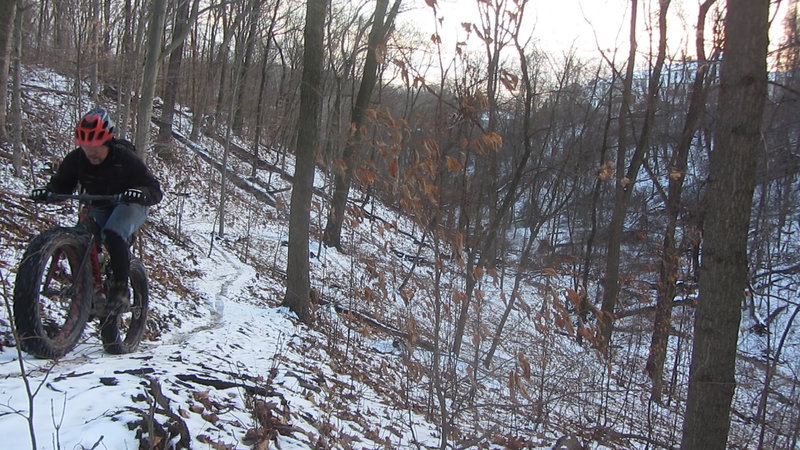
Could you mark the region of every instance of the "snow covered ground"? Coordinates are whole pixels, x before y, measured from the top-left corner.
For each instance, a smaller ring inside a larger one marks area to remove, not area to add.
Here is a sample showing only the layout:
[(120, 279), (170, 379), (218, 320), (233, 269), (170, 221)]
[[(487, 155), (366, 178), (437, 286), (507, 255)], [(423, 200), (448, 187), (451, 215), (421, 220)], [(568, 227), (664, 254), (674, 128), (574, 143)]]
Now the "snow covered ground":
[[(410, 446), (412, 441), (434, 442), (433, 428), (420, 416), (388, 407), (368, 385), (330, 370), (330, 359), (322, 349), (326, 337), (297, 322), (289, 311), (254, 299), (252, 292), (263, 287), (253, 267), (243, 263), (219, 240), (210, 256), (192, 255), (201, 274), (191, 287), (197, 298), (190, 301), (170, 294), (170, 298), (151, 298), (151, 302), (161, 311), (172, 309), (181, 325), (166, 332), (156, 341), (144, 341), (137, 352), (126, 355), (104, 354), (98, 335), (90, 332), (76, 349), (58, 361), (38, 360), (24, 354), (21, 361), (14, 347), (5, 347), (0, 355), (0, 434), (4, 436), (3, 448), (31, 448), (31, 425), (39, 448), (139, 448), (140, 437), (154, 417), (161, 424), (178, 422), (169, 417), (176, 415), (185, 423), (191, 448), (243, 448), (254, 442), (246, 439), (249, 430), (258, 441), (260, 424), (253, 413), (256, 404), (267, 405), (259, 409), (271, 418), (275, 429), (282, 429), (274, 444), (281, 448), (314, 448), (326, 423), (330, 426), (329, 445), (348, 435), (365, 446)], [(357, 394), (357, 407), (370, 413), (350, 421), (320, 408), (334, 396)], [(184, 236), (207, 249), (211, 224), (196, 223), (193, 230), (184, 229)], [(383, 358), (399, 358), (390, 342), (374, 342)], [(399, 425), (398, 414), (415, 422), (412, 426)], [(365, 435), (376, 437), (371, 443)], [(7, 324), (5, 312), (0, 317)]]

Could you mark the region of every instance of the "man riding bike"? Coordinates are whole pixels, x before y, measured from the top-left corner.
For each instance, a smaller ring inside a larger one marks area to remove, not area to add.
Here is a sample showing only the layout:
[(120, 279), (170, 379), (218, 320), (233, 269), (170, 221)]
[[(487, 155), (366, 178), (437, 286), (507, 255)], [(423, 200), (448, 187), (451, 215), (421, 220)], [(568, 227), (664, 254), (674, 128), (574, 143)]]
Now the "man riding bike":
[(90, 206), (90, 214), (100, 227), (103, 239), (110, 258), (109, 263), (113, 276), (108, 295), (108, 311), (115, 313), (125, 309), (129, 304), (130, 295), (128, 280), (130, 262), (129, 241), (133, 233), (145, 222), (150, 206), (160, 202), (163, 196), (159, 183), (144, 162), (134, 153), (135, 147), (127, 140), (114, 138), (115, 125), (104, 108), (95, 108), (85, 114), (75, 129), (75, 143), (78, 147), (66, 155), (56, 172), (45, 187), (33, 189), (30, 196), (36, 202), (46, 202), (50, 193), (68, 194), (74, 192), (79, 183), (81, 192), (100, 195), (121, 194), (121, 203), (93, 202)]

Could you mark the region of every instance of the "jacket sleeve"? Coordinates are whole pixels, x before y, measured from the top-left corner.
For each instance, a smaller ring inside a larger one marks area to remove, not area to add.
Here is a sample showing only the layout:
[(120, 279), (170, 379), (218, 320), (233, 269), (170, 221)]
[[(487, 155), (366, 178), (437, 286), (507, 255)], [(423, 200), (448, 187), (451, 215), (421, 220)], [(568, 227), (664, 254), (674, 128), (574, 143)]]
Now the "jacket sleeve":
[(152, 179), (149, 183), (139, 188), (144, 192), (145, 196), (146, 206), (150, 206), (154, 205), (158, 203), (162, 200), (163, 196), (163, 192), (161, 191), (160, 184), (151, 174)]
[(60, 164), (56, 172), (51, 178), (46, 187), (48, 191), (57, 193), (68, 194), (72, 193), (75, 189), (79, 181), (78, 170), (78, 162), (74, 150), (64, 158)]
[(144, 162), (136, 156), (134, 156), (137, 168), (136, 169), (137, 177), (135, 182), (136, 188), (140, 189), (145, 194), (145, 206), (151, 206), (160, 202), (164, 196), (160, 186), (160, 182), (158, 181)]

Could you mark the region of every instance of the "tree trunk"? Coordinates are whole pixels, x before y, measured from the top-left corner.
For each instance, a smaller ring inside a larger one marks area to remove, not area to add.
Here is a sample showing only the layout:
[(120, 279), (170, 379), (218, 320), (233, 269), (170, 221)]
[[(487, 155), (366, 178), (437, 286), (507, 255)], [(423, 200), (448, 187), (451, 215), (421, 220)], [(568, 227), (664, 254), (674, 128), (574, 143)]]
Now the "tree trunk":
[(165, 23), (167, 0), (153, 0), (151, 6), (151, 13), (148, 26), (147, 50), (138, 106), (137, 110), (135, 144), (138, 154), (146, 160), (152, 106), (161, 53), (164, 22)]
[[(230, 16), (227, 15), (228, 9), (223, 7), (222, 14), (223, 42), (219, 45), (219, 50), (217, 54), (217, 64), (219, 67), (219, 75), (216, 103), (214, 114), (209, 115), (214, 121), (209, 125), (216, 125), (223, 112), (228, 101), (226, 97), (230, 95), (229, 90), (230, 84), (228, 80), (231, 59), (229, 56), (231, 44), (241, 23), (245, 19), (245, 14), (237, 14), (235, 10), (235, 5), (231, 5)], [(235, 54), (233, 60), (238, 60)]]
[(725, 45), (720, 82), (720, 97), (713, 150), (711, 154), (707, 196), (709, 200), (705, 220), (699, 295), (686, 410), (683, 428), (682, 449), (725, 449), (730, 425), (730, 407), (735, 388), (735, 365), (737, 340), (747, 280), (748, 257), (747, 252), (748, 234), (757, 160), (761, 142), (761, 127), (767, 88), (766, 62), (768, 38), (769, 0), (728, 0), (725, 28)]
[[(494, 355), (501, 341), (503, 329), (511, 313), (515, 306), (515, 301), (520, 292), (520, 286), (526, 271), (519, 269), (515, 277), (513, 287), (509, 296), (503, 313), (497, 325), (488, 351), (484, 360), (484, 367), (489, 369)], [(532, 246), (535, 241), (535, 236), (532, 232), (523, 246), (523, 250), (520, 257), (520, 266), (528, 263)]]
[(49, 7), (49, 0), (43, 0), (39, 2), (39, 6), (37, 30), (35, 43), (36, 57), (40, 57), (40, 52), (42, 47), (48, 44), (48, 41), (54, 36), (45, 37), (45, 31), (49, 26), (50, 22)]
[[(497, 132), (498, 114), (498, 102), (500, 79), (501, 54), (507, 42), (506, 38), (509, 33), (511, 23), (504, 23), (505, 17), (504, 13), (507, 7), (505, 0), (496, 0), (489, 2), (477, 2), (481, 26), (485, 30), (490, 30), (488, 34), (483, 41), (488, 62), (486, 84), (488, 122), (487, 127), (488, 134)], [(489, 151), (485, 156), (486, 168), (482, 173), (482, 187), (481, 198), (485, 193), (488, 209), (488, 221), (492, 221), (497, 213), (498, 193), (498, 151)], [(498, 251), (499, 240), (505, 239), (502, 234), (486, 250), (489, 254), (485, 261), (488, 268), (495, 268)]]
[[(521, 267), (528, 262), (533, 242), (535, 242), (538, 229), (536, 231), (532, 230), (527, 243), (523, 244), (524, 249), (520, 257), (520, 267), (515, 278), (514, 285), (505, 310), (496, 328), (491, 345), (484, 362), (486, 368), (489, 368), (495, 352), (500, 342), (501, 334), (507, 320), (514, 306), (515, 298), (519, 289), (521, 279), (525, 272)], [(524, 88), (523, 95), (524, 100), (523, 105), (523, 136), (528, 136), (532, 134), (532, 115), (534, 96), (535, 90), (532, 85), (529, 73), (527, 60), (525, 57), (524, 48), (517, 43), (517, 50), (520, 57), (521, 84)], [(531, 139), (525, 138), (523, 144), (526, 150), (526, 154), (532, 153), (532, 148)], [(499, 214), (505, 214), (500, 211)]]
[(256, 179), (260, 159), (259, 154), (259, 150), (263, 125), (263, 121), (264, 97), (268, 83), (269, 77), (268, 71), (269, 61), (269, 42), (271, 38), (267, 38), (267, 41), (262, 60), (260, 77), (259, 88), (256, 106), (255, 119), (255, 126), (253, 142), (253, 147), (251, 163), (251, 178)]
[(456, 323), (453, 341), (453, 354), (459, 356), (468, 317), (469, 308), (477, 281), (478, 272), (482, 271), (487, 265), (487, 261), (490, 256), (489, 249), (494, 246), (502, 222), (512, 206), (518, 195), (517, 191), (533, 150), (532, 145), (525, 145), (524, 153), (512, 176), (505, 196), (490, 224), (485, 230), (480, 240), (480, 255), (477, 262), (473, 264), (474, 259), (473, 255), (475, 250), (473, 249), (468, 258), (466, 270), (465, 298), (461, 302)]
[[(519, 193), (517, 192), (533, 151), (529, 134), (530, 128), (526, 125), (524, 134), (523, 155), (515, 168), (502, 201), (491, 216), (490, 224), (476, 240), (476, 244), (472, 247), (468, 256), (465, 289), (465, 296), (460, 305), (454, 331), (452, 353), (457, 356), (460, 352), (463, 341), (469, 310), (472, 300), (474, 289), (477, 283), (477, 272), (481, 272), (483, 268), (488, 266), (488, 259), (495, 257), (491, 251), (495, 246), (501, 225), (517, 198)], [(536, 92), (531, 87), (527, 64), (520, 64), (523, 72), (523, 81), (527, 89), (527, 95)], [(530, 119), (532, 105), (531, 98), (527, 98), (525, 108), (526, 120)], [(521, 60), (525, 60), (524, 49), (517, 41), (517, 49)], [(473, 254), (480, 246), (478, 261), (473, 264), (474, 259)], [(516, 40), (519, 36), (519, 27), (511, 33)], [(480, 223), (480, 218), (476, 218), (475, 223)]]
[(315, 155), (318, 145), (320, 112), (322, 104), (322, 69), (324, 49), (323, 42), (325, 17), (328, 7), (328, 0), (307, 0), (306, 19), (304, 34), (304, 47), (302, 81), (300, 91), (300, 106), (297, 130), (296, 162), (291, 199), (291, 206), (289, 222), (289, 239), (287, 269), (287, 289), (282, 305), (289, 307), (303, 322), (309, 322), (310, 316), (309, 240), (311, 202), (313, 187), (315, 163)]
[(234, 102), (236, 97), (235, 95), (239, 87), (238, 74), (233, 79), (233, 91), (228, 98), (230, 102), (226, 122), (226, 130), (224, 143), (223, 158), (221, 164), (222, 169), (221, 173), (220, 190), (220, 197), (218, 211), (218, 234), (221, 238), (225, 236), (225, 232), (226, 212), (225, 208), (227, 199), (227, 188), (228, 164), (231, 142), (231, 137), (233, 132), (232, 127)]
[(637, 0), (631, 0), (632, 7), (629, 44), (630, 49), (620, 107), (617, 145), (615, 199), (612, 218), (609, 228), (609, 235), (607, 244), (606, 267), (604, 278), (603, 297), (600, 316), (598, 317), (600, 334), (597, 340), (597, 347), (604, 352), (608, 349), (612, 333), (617, 296), (620, 289), (619, 282), (620, 248), (624, 222), (624, 216), (627, 208), (624, 191), (628, 185), (623, 183), (627, 149), (627, 131), (626, 122), (631, 101), (631, 94), (636, 52), (636, 34)]
[(87, 70), (90, 81), (89, 83), (91, 104), (99, 104), (100, 79), (99, 81), (99, 33), (100, 13), (99, 2), (96, 0), (88, 2), (90, 23), (87, 26), (88, 35), (86, 39), (84, 48), (88, 48), (86, 52), (88, 57), (88, 66)]
[(175, 106), (181, 73), (181, 68), (183, 57), (184, 41), (186, 36), (185, 32), (188, 27), (191, 11), (196, 11), (199, 5), (199, 0), (195, 0), (190, 8), (190, 0), (179, 0), (176, 8), (172, 42), (174, 48), (170, 54), (168, 64), (164, 90), (162, 111), (159, 122), (159, 131), (156, 144), (156, 153), (166, 157), (171, 156), (172, 129), (173, 125)]
[[(192, 35), (191, 56), (192, 66), (191, 75), (192, 73), (191, 106), (193, 111), (190, 136), (190, 140), (197, 141), (204, 125), (208, 100), (210, 97), (208, 91), (205, 87), (209, 86), (212, 78), (213, 66), (213, 48), (207, 34), (201, 37), (199, 30)], [(210, 33), (209, 29), (214, 29), (214, 26), (206, 26), (206, 33)], [(203, 49), (207, 46), (208, 50), (204, 52)], [(206, 44), (200, 44), (201, 41)]]
[(282, 1), (277, 0), (274, 6), (267, 33), (261, 70), (258, 98), (256, 106), (256, 122), (253, 149), (252, 170), (251, 175), (254, 179), (257, 174), (259, 159), (259, 149), (264, 121), (264, 97), (269, 81), (269, 55), (274, 34), (277, 16)]
[(14, 21), (16, 14), (17, 0), (0, 0), (0, 142), (6, 141), (6, 110), (8, 91), (8, 76), (10, 63), (12, 36), (12, 32), (14, 28)]
[[(252, 62), (255, 43), (258, 39), (258, 25), (262, 0), (253, 0), (251, 6), (247, 19), (248, 27), (245, 37), (245, 49), (243, 61), (240, 68), (238, 77), (239, 83), (246, 83), (247, 76), (254, 62)], [(233, 130), (236, 134), (240, 134), (243, 127), (243, 113), (245, 102), (248, 96), (252, 97), (252, 93), (243, 89), (239, 89), (236, 103), (234, 104), (233, 119)]]
[(390, 29), (398, 12), (402, 0), (396, 0), (391, 10), (387, 16), (388, 0), (377, 0), (372, 29), (369, 36), (367, 54), (365, 58), (363, 74), (360, 86), (351, 116), (350, 134), (343, 152), (344, 172), (336, 171), (334, 179), (334, 190), (323, 238), (324, 244), (329, 247), (341, 248), (341, 230), (344, 219), (347, 201), (353, 172), (358, 161), (358, 152), (361, 142), (361, 129), (365, 121), (365, 113), (377, 80), (377, 55), (378, 47), (385, 43)]
[(66, 25), (64, 23), (68, 21), (70, 15), (67, 10), (67, 3), (62, 1), (52, 1), (53, 9), (52, 15), (53, 21), (53, 48), (59, 49), (63, 49), (66, 47), (68, 38)]
[[(9, 0), (17, 3), (17, 12), (14, 16), (13, 49), (12, 75), (13, 73), (11, 116), (12, 127), (11, 140), (13, 149), (12, 154), (13, 165), (18, 176), (22, 174), (23, 147), (22, 120), (21, 78), (22, 74), (21, 68), (22, 50), (23, 41), (22, 36), (22, 27), (21, 0)], [(0, 108), (4, 109), (6, 105), (0, 105)]]
[[(660, 0), (659, 20), (660, 36), (657, 57), (650, 76), (644, 124), (627, 169), (623, 174), (623, 168), (625, 163), (624, 132), (625, 116), (630, 105), (629, 98), (624, 99), (620, 115), (620, 148), (618, 149), (617, 166), (618, 173), (613, 214), (610, 226), (605, 283), (600, 322), (599, 348), (603, 353), (608, 351), (612, 336), (614, 317), (620, 286), (621, 245), (628, 205), (634, 189), (637, 176), (650, 144), (650, 136), (657, 106), (658, 94), (661, 82), (661, 73), (666, 55), (666, 16), (671, 0)], [(637, 0), (632, 0), (631, 47), (624, 97), (630, 97), (636, 46), (635, 39), (635, 27)]]
[(131, 102), (132, 73), (136, 65), (137, 56), (134, 52), (134, 37), (133, 22), (135, 17), (132, 8), (131, 0), (126, 0), (123, 7), (123, 30), (121, 42), (121, 64), (119, 68), (119, 108), (117, 112), (117, 136), (123, 138), (127, 138), (128, 133)]
[(696, 44), (699, 66), (694, 79), (686, 121), (678, 143), (671, 158), (669, 169), (668, 194), (666, 206), (667, 224), (663, 241), (659, 288), (655, 313), (654, 326), (646, 369), (647, 373), (652, 380), (651, 399), (656, 402), (661, 403), (664, 366), (671, 325), (672, 305), (675, 295), (678, 272), (679, 252), (675, 239), (682, 194), (682, 189), (688, 166), (689, 150), (705, 103), (707, 90), (704, 85), (708, 68), (705, 62), (704, 43), (704, 26), (707, 12), (716, 0), (707, 0), (701, 6), (698, 19)]
[[(592, 307), (589, 297), (589, 291), (588, 287), (593, 255), (598, 227), (598, 209), (603, 179), (598, 172), (591, 195), (590, 212), (590, 226), (585, 248), (583, 270), (581, 277), (581, 301), (577, 312), (578, 328), (576, 339), (579, 344), (583, 342), (584, 335), (588, 327), (588, 315)], [(603, 131), (603, 136), (601, 141), (598, 168), (603, 167), (606, 163), (606, 154), (608, 150), (611, 125), (613, 118), (613, 88), (616, 77), (616, 72), (614, 72), (608, 91), (607, 113)]]

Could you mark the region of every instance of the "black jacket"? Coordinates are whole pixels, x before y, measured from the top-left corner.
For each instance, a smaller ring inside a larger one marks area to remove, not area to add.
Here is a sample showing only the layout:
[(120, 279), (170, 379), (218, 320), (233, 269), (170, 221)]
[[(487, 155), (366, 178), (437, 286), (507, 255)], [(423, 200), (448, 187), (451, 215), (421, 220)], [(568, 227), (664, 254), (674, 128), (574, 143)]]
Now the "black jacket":
[[(128, 189), (135, 188), (140, 189), (145, 195), (144, 204), (150, 206), (160, 202), (163, 196), (158, 180), (154, 177), (144, 162), (132, 151), (133, 146), (130, 142), (117, 139), (113, 139), (107, 143), (109, 147), (109, 153), (105, 160), (99, 165), (92, 165), (81, 148), (77, 148), (69, 153), (64, 159), (46, 187), (49, 191), (59, 193), (72, 193), (80, 182), (82, 192), (96, 195), (119, 194)], [(96, 203), (95, 206), (104, 206)]]

